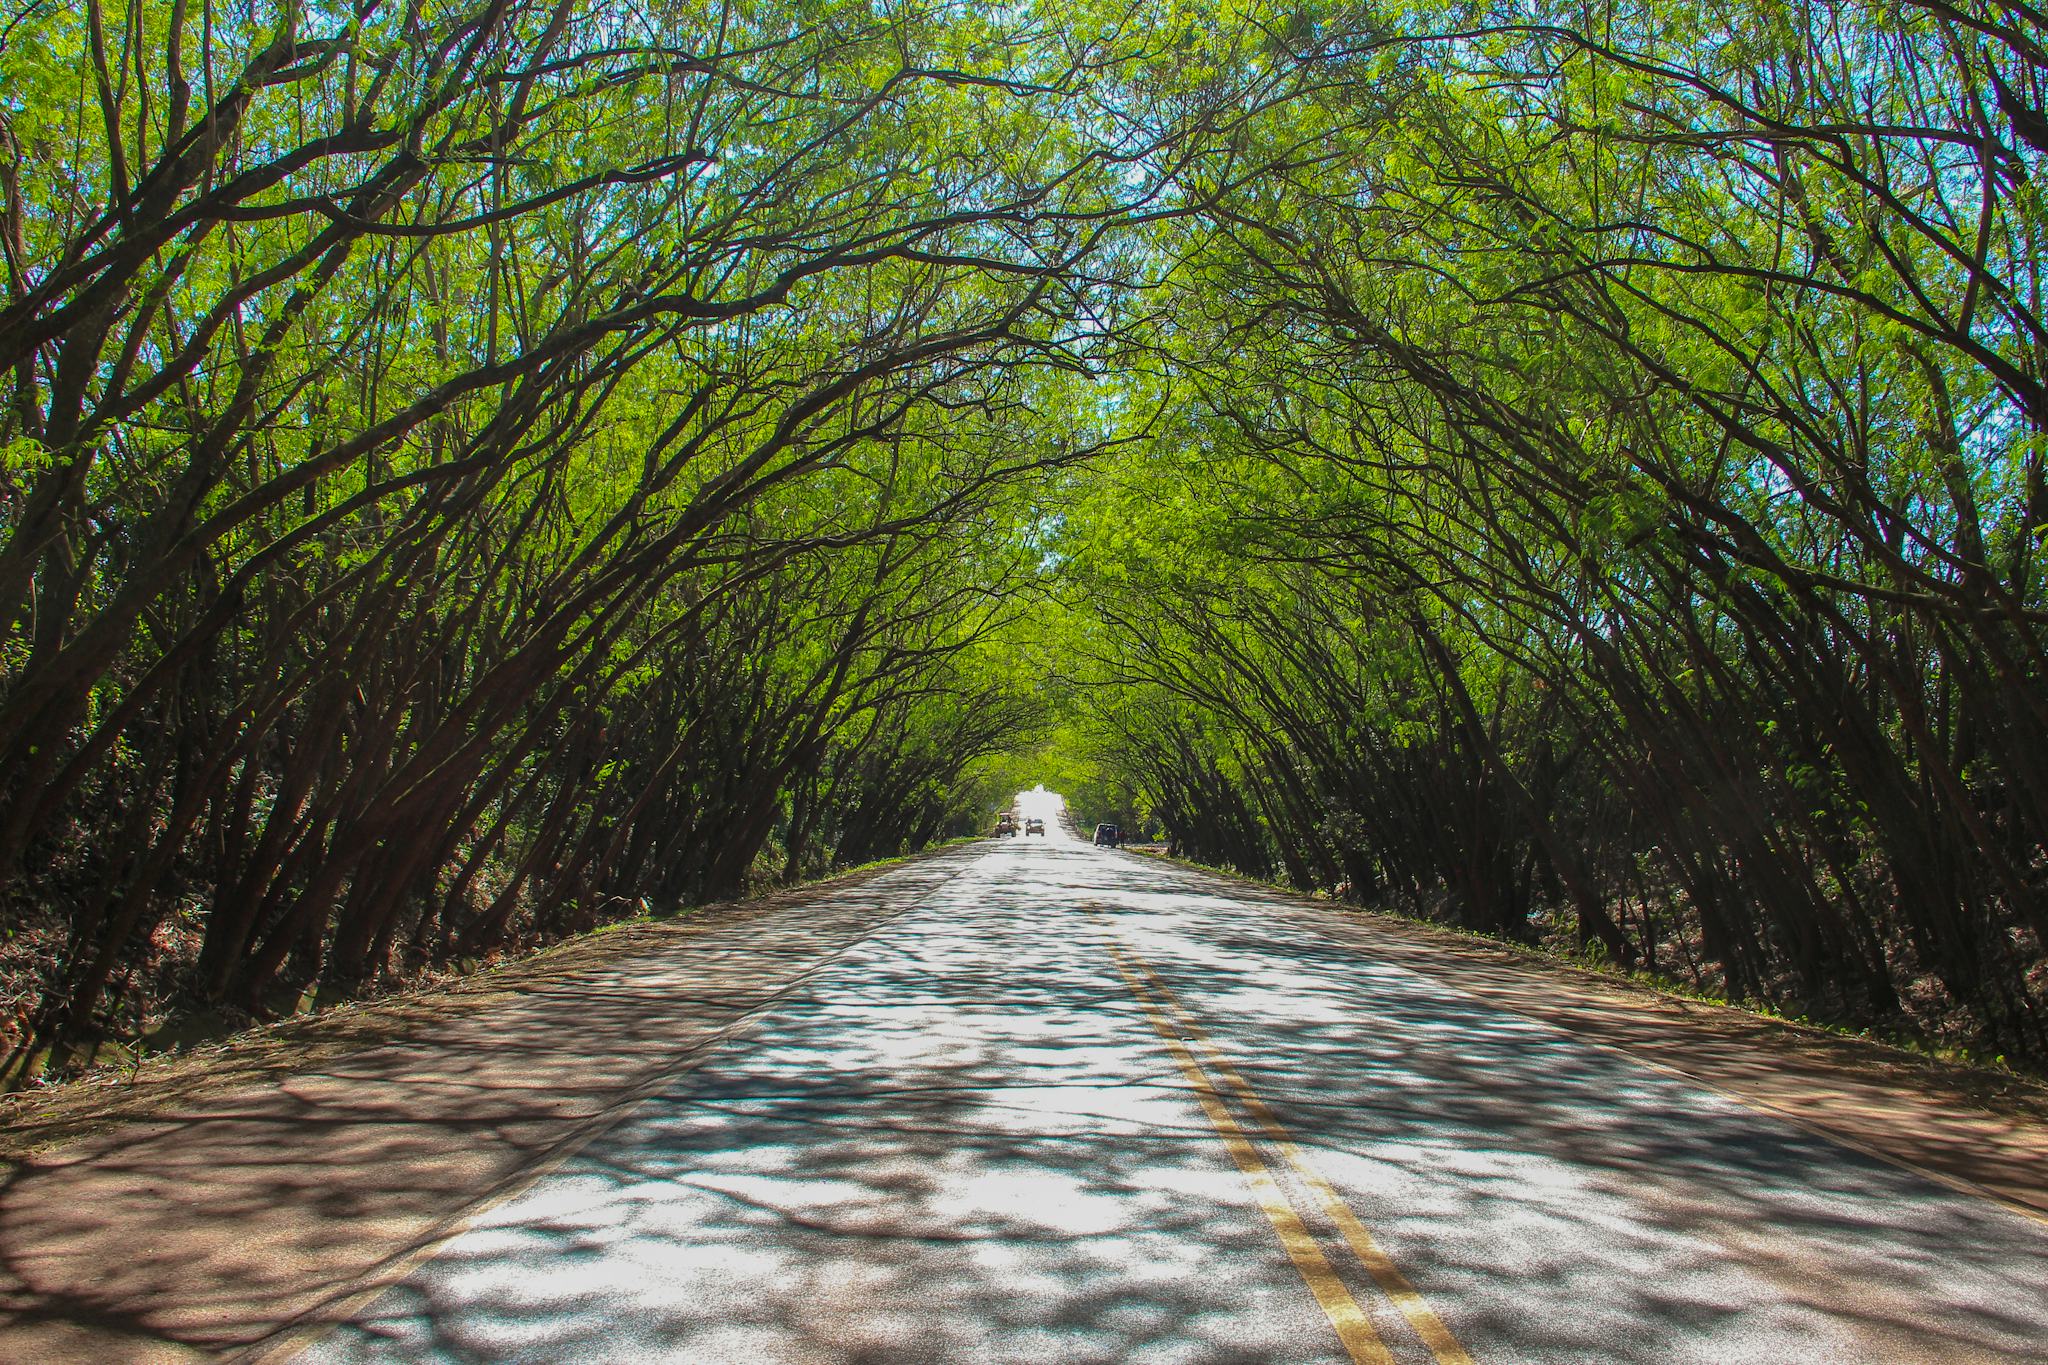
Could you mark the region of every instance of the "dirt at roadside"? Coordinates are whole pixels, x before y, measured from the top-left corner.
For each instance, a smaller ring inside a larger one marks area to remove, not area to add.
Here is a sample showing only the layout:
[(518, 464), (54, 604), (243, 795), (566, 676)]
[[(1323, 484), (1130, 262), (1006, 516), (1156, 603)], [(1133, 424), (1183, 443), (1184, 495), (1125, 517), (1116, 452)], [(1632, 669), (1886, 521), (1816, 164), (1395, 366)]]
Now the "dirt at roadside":
[(652, 951), (715, 927), (767, 913), (831, 890), (851, 888), (904, 864), (893, 860), (757, 897), (696, 907), (674, 917), (616, 924), (464, 975), (439, 977), (396, 993), (254, 1027), (220, 1040), (144, 1061), (139, 1068), (108, 1068), (71, 1081), (0, 1096), (0, 1170), (142, 1114), (189, 1105), (202, 1097), (312, 1068), (414, 1035), (426, 1028), (494, 1008), (539, 982), (573, 971)]
[(774, 896), (589, 936), (460, 983), (265, 1029), (226, 1046), (143, 1069), (132, 1085), (72, 1085), (39, 1095), (8, 1129), (9, 1150), (32, 1154), (0, 1165), (0, 1358), (57, 1364), (285, 1356), (394, 1282), (466, 1219), (513, 1192), (712, 1054), (723, 1039), (795, 991), (815, 972), (972, 866), (985, 850), (950, 848)]

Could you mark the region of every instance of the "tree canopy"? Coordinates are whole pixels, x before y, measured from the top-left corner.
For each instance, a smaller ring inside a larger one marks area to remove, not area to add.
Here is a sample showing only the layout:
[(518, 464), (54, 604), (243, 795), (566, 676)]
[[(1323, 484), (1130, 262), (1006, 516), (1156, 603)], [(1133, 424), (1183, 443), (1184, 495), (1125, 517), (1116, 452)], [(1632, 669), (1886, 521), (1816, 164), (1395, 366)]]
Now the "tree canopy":
[(2017, 2), (1339, 4), (518, 2), (64, 6), (30, 1), (0, 36), (0, 364), (0, 766), (1, 1011), (17, 1080), (179, 1001), (272, 1012), (316, 981), (343, 988), (978, 830), (1021, 753), (1048, 754), (1087, 784), (1077, 803), (1164, 831), (1186, 855), (1524, 940), (1544, 939), (1842, 1021), (1930, 1030), (2013, 1056), (2048, 1057), (2048, 501), (2040, 178), (2048, 169), (2048, 18)]

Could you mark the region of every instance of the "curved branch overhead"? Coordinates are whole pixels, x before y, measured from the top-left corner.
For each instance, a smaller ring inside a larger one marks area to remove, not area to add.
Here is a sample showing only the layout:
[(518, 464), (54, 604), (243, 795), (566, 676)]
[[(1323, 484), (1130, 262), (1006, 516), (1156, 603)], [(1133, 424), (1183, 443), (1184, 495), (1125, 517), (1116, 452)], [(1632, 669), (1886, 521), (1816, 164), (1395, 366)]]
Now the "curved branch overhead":
[(2048, 1056), (2048, 379), (2044, 379), (2041, 22), (2018, 4), (1549, 5), (1246, 4), (1218, 14), (1124, 0), (1019, 5), (472, 0), (448, 6), (103, 6), (22, 8), (0, 38), (0, 845), (7, 1077), (18, 1082), (193, 1006), (274, 1013), (319, 984), (346, 991), (981, 828), (995, 794), (1035, 762), (1066, 772), (1078, 806), (1212, 862), (1606, 958), (1744, 998), (2038, 1060)]

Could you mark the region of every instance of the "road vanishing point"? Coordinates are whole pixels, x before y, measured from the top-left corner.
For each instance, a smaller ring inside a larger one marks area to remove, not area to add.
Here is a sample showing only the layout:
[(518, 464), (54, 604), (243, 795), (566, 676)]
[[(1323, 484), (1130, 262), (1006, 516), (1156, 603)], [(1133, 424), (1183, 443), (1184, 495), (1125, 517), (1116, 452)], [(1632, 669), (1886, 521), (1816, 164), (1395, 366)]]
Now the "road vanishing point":
[(1957, 1174), (1992, 1138), (1911, 1144), (1963, 1164), (1901, 1160), (1881, 1138), (1916, 1121), (1909, 1100), (1869, 1143), (1768, 1099), (1771, 1065), (1713, 1052), (1666, 1020), (1573, 1027), (1558, 975), (1457, 963), (1375, 925), (1135, 854), (1089, 847), (1061, 826), (1057, 796), (1026, 793), (1050, 831), (965, 846), (674, 941), (529, 981), (497, 1004), (293, 1075), (174, 1104), (14, 1169), (0, 1195), (0, 1357), (11, 1360), (602, 1361), (1712, 1362), (2038, 1360), (2048, 1356), (2048, 1224), (2030, 1191), (2040, 1152), (2005, 1134), (2002, 1190)]

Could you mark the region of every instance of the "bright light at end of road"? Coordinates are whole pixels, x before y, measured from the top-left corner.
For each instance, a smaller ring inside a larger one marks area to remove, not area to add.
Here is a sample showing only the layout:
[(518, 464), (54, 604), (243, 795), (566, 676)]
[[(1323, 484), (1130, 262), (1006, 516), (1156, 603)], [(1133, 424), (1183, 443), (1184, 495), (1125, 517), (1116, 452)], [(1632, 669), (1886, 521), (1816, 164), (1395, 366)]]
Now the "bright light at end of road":
[(1059, 793), (1050, 791), (1041, 783), (1028, 790), (1020, 791), (1015, 798), (1015, 809), (1020, 820), (1043, 819), (1048, 841), (1069, 838), (1063, 819), (1066, 808), (1065, 798)]

